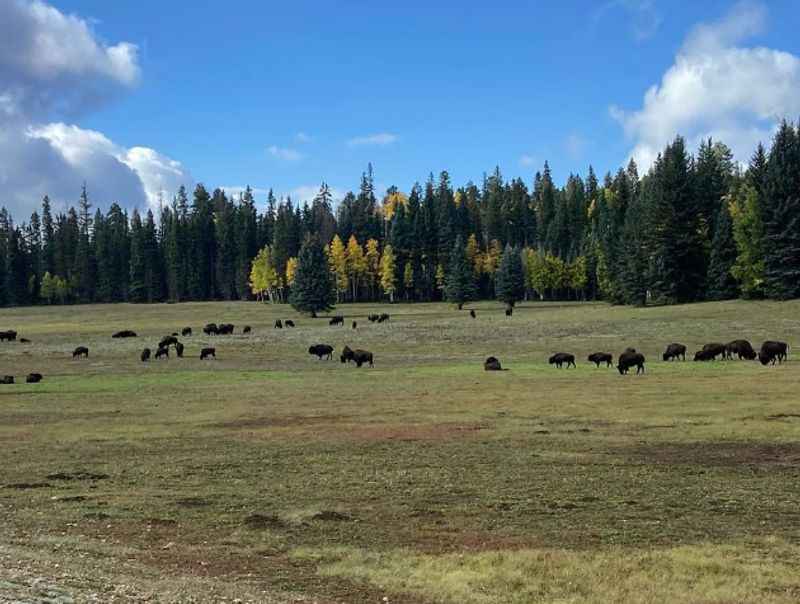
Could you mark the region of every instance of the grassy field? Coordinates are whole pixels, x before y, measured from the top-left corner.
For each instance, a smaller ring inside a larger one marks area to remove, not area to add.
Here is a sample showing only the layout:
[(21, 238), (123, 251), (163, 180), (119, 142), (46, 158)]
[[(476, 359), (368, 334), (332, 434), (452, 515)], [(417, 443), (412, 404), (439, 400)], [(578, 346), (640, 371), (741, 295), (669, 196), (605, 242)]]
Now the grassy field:
[[(693, 351), (709, 341), (780, 339), (800, 343), (800, 303), (725, 302), (640, 310), (598, 304), (526, 303), (508, 319), (498, 304), (476, 304), (477, 320), (446, 305), (344, 306), (345, 329), (297, 315), (287, 307), (240, 303), (4, 309), (0, 313), (0, 329), (15, 329), (32, 344), (0, 343), (0, 374), (44, 373), (42, 384), (0, 385), (0, 601), (99, 602), (370, 602), (503, 604), (603, 602), (786, 603), (800, 601), (800, 362), (765, 368), (756, 362), (665, 363), (660, 360), (665, 345), (677, 340)], [(646, 376), (624, 376), (584, 361), (592, 351), (619, 352), (629, 345), (643, 351), (648, 360)], [(141, 364), (139, 350), (185, 325), (195, 328), (183, 358)], [(376, 367), (358, 369), (307, 355), (308, 346), (319, 342), (374, 351)], [(252, 336), (205, 337), (199, 329), (209, 321), (253, 325)], [(560, 350), (577, 354), (578, 369), (559, 370), (547, 365), (547, 356)], [(482, 361), (496, 355), (509, 371), (484, 373)], [(90, 347), (89, 360), (71, 360), (71, 350), (80, 344)], [(389, 323), (369, 324), (367, 313), (390, 311)], [(200, 362), (199, 349), (215, 345), (218, 360)], [(296, 320), (297, 329), (272, 330), (275, 318)], [(138, 331), (137, 339), (110, 339), (120, 328)]]

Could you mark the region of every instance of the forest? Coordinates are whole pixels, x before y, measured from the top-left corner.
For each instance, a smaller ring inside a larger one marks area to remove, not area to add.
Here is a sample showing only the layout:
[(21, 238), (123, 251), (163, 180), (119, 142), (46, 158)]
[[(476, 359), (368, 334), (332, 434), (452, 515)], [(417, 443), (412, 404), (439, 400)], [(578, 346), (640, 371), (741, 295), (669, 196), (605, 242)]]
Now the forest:
[(599, 180), (590, 166), (585, 177), (570, 175), (562, 187), (554, 183), (547, 162), (529, 184), (519, 178), (506, 180), (497, 168), (480, 182), (456, 187), (445, 170), (404, 192), (393, 186), (378, 200), (371, 164), (361, 178), (360, 187), (335, 204), (325, 182), (314, 200), (301, 206), (289, 198), (276, 199), (271, 190), (261, 212), (250, 188), (233, 198), (220, 189), (210, 192), (200, 183), (191, 194), (184, 187), (156, 212), (127, 211), (116, 202), (94, 212), (88, 183), (75, 206), (54, 216), (48, 196), (26, 222), (16, 223), (4, 208), (0, 216), (0, 305), (253, 299), (288, 302), (304, 241), (312, 239), (323, 246), (335, 302), (448, 300), (459, 304), (474, 299), (499, 299), (511, 305), (518, 299), (602, 299), (618, 305), (670, 304), (738, 298), (790, 299), (800, 296), (800, 130), (784, 120), (768, 147), (758, 145), (746, 167), (737, 163), (725, 143), (706, 139), (693, 155), (680, 135), (667, 145), (647, 173), (641, 176), (634, 161)]

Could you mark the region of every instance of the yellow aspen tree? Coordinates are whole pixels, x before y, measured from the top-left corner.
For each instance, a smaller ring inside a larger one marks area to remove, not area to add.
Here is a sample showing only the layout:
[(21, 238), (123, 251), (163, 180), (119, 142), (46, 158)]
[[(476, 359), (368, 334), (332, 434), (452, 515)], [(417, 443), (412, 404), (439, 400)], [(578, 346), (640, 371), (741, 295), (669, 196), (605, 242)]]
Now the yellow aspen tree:
[(378, 241), (375, 239), (368, 239), (366, 246), (367, 280), (370, 292), (370, 297), (374, 297), (374, 289), (377, 282), (380, 270), (380, 254)]
[(396, 190), (384, 197), (383, 204), (383, 210), (384, 216), (387, 221), (391, 220), (399, 204), (406, 205), (408, 200), (407, 196), (401, 192)]
[(412, 263), (409, 261), (407, 261), (404, 270), (403, 281), (404, 289), (405, 287), (407, 298), (408, 296), (408, 292), (413, 289), (414, 281), (414, 276)]
[(498, 240), (492, 240), (484, 257), (483, 268), (483, 272), (493, 279), (499, 265), (500, 259), (502, 256), (503, 250)]
[(265, 246), (258, 253), (252, 262), (250, 276), (250, 286), (252, 293), (256, 296), (258, 300), (263, 301), (265, 292), (271, 303), (275, 302), (275, 291), (279, 284), (278, 276), (272, 262), (271, 254), (271, 250), (269, 246)]
[(292, 257), (287, 260), (286, 269), (286, 282), (290, 287), (294, 282), (294, 280), (298, 261), (296, 257)]
[(333, 274), (337, 295), (337, 302), (341, 302), (341, 293), (346, 292), (348, 287), (347, 258), (345, 247), (338, 235), (335, 235), (331, 243), (328, 258), (330, 267)]
[(396, 290), (396, 263), (391, 244), (387, 244), (384, 249), (381, 259), (380, 268), (380, 283), (383, 290), (390, 298), (390, 302), (394, 302), (394, 294)]
[(356, 303), (359, 286), (366, 275), (367, 271), (367, 260), (363, 250), (354, 234), (350, 236), (346, 252), (346, 265), (352, 293), (352, 301)]
[(476, 275), (480, 273), (483, 260), (479, 245), (475, 234), (471, 234), (467, 241), (465, 252), (471, 266), (472, 266), (473, 270)]

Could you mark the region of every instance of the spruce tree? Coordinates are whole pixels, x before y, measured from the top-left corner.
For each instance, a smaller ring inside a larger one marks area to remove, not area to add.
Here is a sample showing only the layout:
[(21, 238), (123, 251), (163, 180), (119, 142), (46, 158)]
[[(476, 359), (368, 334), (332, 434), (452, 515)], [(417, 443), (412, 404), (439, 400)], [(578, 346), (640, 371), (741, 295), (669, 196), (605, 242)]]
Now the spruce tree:
[(304, 242), (297, 257), (297, 266), (289, 299), (290, 303), (295, 310), (312, 314), (332, 310), (335, 299), (335, 295), (328, 266), (328, 261), (319, 239), (310, 235)]
[(722, 204), (719, 208), (717, 215), (714, 221), (715, 230), (712, 242), (708, 274), (707, 297), (711, 300), (724, 300), (736, 298), (739, 294), (739, 287), (732, 273), (737, 257), (737, 250), (733, 232), (733, 225), (730, 213), (726, 205)]
[(131, 221), (131, 237), (130, 260), (129, 292), (128, 296), (130, 301), (136, 303), (146, 302), (147, 298), (147, 282), (146, 249), (144, 229), (142, 223), (138, 210), (134, 210)]
[(507, 245), (501, 257), (499, 266), (495, 276), (495, 295), (497, 299), (503, 302), (509, 307), (514, 307), (516, 303), (524, 297), (525, 293), (525, 274), (520, 251), (518, 248)]
[(449, 264), (445, 279), (443, 293), (446, 301), (456, 304), (460, 310), (465, 302), (475, 299), (477, 293), (475, 286), (474, 272), (467, 256), (462, 238), (458, 235), (450, 253)]

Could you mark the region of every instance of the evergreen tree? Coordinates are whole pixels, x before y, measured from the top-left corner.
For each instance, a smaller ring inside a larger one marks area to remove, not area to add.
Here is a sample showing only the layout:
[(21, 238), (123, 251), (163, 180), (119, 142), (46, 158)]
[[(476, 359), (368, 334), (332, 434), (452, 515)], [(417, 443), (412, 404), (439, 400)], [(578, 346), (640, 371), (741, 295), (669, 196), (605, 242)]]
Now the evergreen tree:
[(475, 299), (477, 294), (475, 286), (473, 269), (466, 254), (466, 250), (462, 238), (458, 235), (450, 253), (449, 264), (444, 283), (444, 297), (446, 301), (456, 304), (460, 310), (465, 302)]
[(312, 236), (306, 239), (297, 258), (297, 265), (290, 296), (290, 303), (295, 310), (312, 314), (332, 309), (335, 299), (326, 256), (322, 245), (318, 239)]
[(711, 300), (724, 300), (736, 298), (739, 294), (739, 288), (732, 272), (737, 258), (737, 249), (733, 234), (733, 222), (727, 205), (723, 203), (718, 210), (718, 214), (714, 221), (715, 229), (711, 250), (708, 274), (707, 297)]
[(51, 273), (51, 276), (55, 271), (55, 235), (54, 226), (49, 197), (45, 194), (42, 204), (42, 270)]
[(94, 289), (96, 281), (94, 252), (91, 244), (92, 228), (92, 221), (90, 213), (92, 205), (89, 201), (86, 187), (84, 184), (79, 202), (77, 245), (75, 251), (72, 279), (75, 283), (76, 293), (81, 302), (92, 302), (94, 295)]
[(495, 294), (498, 300), (502, 301), (509, 307), (513, 307), (519, 300), (523, 299), (525, 292), (525, 278), (521, 254), (519, 248), (513, 247), (507, 245), (502, 255), (498, 269), (495, 276)]
[(130, 270), (129, 285), (129, 292), (128, 297), (131, 302), (138, 303), (147, 301), (147, 279), (146, 248), (144, 228), (138, 210), (134, 210), (132, 215), (131, 226)]

